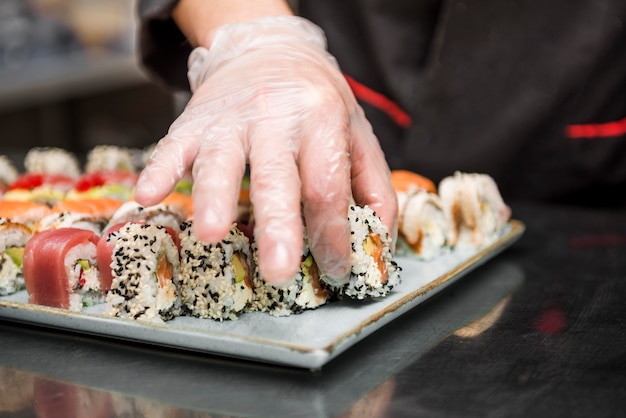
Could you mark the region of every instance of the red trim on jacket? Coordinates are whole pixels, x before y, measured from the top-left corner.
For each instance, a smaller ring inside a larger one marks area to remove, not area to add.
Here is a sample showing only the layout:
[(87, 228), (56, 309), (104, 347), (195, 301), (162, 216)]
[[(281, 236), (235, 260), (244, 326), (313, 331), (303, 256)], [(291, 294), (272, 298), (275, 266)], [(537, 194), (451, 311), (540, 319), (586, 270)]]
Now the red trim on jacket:
[(387, 114), (396, 124), (403, 128), (406, 128), (410, 126), (412, 122), (410, 116), (397, 104), (385, 96), (358, 82), (348, 75), (344, 74), (345, 77), (350, 87), (357, 98)]
[(566, 135), (570, 138), (578, 139), (579, 138), (586, 139), (595, 138), (614, 137), (624, 135), (626, 134), (626, 118), (616, 121), (598, 124), (588, 124), (570, 125), (566, 127)]

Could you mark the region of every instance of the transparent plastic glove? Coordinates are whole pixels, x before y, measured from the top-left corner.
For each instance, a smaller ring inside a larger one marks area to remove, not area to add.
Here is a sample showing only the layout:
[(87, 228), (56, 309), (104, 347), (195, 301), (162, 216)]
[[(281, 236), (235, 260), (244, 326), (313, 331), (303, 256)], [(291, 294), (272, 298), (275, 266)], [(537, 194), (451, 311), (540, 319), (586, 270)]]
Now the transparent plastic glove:
[(336, 284), (346, 281), (350, 270), (350, 236), (346, 213), (351, 200), (373, 208), (391, 230), (395, 232), (396, 212), (396, 197), (389, 180), (389, 170), (376, 137), (333, 58), (326, 51), (324, 33), (316, 26), (301, 17), (266, 17), (252, 22), (222, 26), (216, 33), (210, 49), (196, 48), (189, 58), (189, 79), (193, 94), (186, 108), (159, 143), (138, 181), (135, 199), (145, 205), (157, 203), (166, 196), (190, 167), (193, 175), (194, 229), (199, 238), (209, 242), (217, 242), (224, 237), (235, 218), (240, 181), (249, 163), (251, 180), (250, 193), (255, 215), (255, 237), (259, 250), (259, 268), (266, 281), (278, 283), (292, 278), (299, 270), (302, 251), (303, 219), (306, 224), (311, 249), (322, 271)]

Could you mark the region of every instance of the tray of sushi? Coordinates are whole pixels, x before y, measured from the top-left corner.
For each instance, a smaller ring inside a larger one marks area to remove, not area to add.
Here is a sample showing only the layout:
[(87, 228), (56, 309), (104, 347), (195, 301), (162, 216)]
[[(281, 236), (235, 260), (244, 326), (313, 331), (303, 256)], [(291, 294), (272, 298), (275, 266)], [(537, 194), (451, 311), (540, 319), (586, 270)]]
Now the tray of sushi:
[(436, 185), (416, 173), (397, 171), (391, 173), (399, 204), (399, 238), (394, 255), (389, 233), (371, 208), (351, 205), (348, 216), (352, 232), (352, 269), (349, 281), (339, 287), (325, 280), (308, 248), (305, 234), (300, 271), (288, 283), (278, 286), (265, 282), (256, 265), (256, 246), (249, 228), (252, 211), (244, 180), (241, 187), (238, 218), (220, 244), (203, 243), (193, 234), (192, 181), (185, 178), (162, 203), (144, 208), (132, 200), (132, 190), (142, 159), (139, 151), (102, 145), (90, 151), (83, 169), (74, 155), (58, 148), (35, 148), (26, 155), (24, 173), (18, 173), (7, 158), (0, 158), (0, 191), (0, 318), (102, 337), (303, 368), (319, 368), (389, 322), (433, 296), (514, 243), (524, 232), (524, 223), (514, 219), (490, 176), (476, 173), (455, 173)]

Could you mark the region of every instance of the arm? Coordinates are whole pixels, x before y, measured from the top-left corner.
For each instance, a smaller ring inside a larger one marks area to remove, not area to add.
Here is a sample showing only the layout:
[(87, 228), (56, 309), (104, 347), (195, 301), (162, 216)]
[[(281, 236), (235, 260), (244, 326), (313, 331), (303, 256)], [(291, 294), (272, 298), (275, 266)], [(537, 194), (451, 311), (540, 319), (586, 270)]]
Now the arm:
[(266, 16), (273, 16), (294, 15), (285, 0), (180, 0), (178, 4), (173, 10), (172, 17), (181, 30), (193, 46), (202, 46), (209, 49), (215, 31), (223, 24), (248, 22)]
[(299, 269), (305, 224), (312, 252), (322, 272), (337, 283), (346, 280), (350, 270), (350, 235), (347, 213), (352, 199), (375, 210), (393, 234), (395, 230), (397, 204), (384, 155), (371, 128), (333, 57), (327, 53), (324, 32), (309, 21), (292, 15), (284, 1), (272, 0), (245, 1), (241, 0), (182, 0), (173, 14), (181, 29), (197, 48), (190, 54), (188, 75), (193, 94), (186, 108), (160, 142), (139, 179), (134, 197), (143, 205), (155, 204), (167, 195), (187, 170), (191, 169), (193, 177), (194, 228), (198, 237), (208, 242), (217, 242), (225, 236), (235, 218), (239, 185), (248, 163), (251, 176), (250, 194), (255, 214), (255, 238), (259, 251), (259, 268), (266, 281), (279, 282), (292, 278)]

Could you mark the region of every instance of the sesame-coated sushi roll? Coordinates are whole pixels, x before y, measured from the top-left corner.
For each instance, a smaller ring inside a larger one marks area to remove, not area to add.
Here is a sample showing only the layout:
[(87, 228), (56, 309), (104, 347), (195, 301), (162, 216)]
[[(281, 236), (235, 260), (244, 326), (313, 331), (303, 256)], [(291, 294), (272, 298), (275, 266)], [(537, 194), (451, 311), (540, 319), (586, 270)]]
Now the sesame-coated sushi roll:
[(400, 283), (400, 268), (392, 258), (391, 248), (392, 242), (386, 227), (376, 215), (372, 209), (367, 206), (350, 206), (348, 216), (351, 226), (352, 266), (349, 281), (344, 285), (335, 287), (328, 283), (338, 296), (359, 299), (376, 298), (386, 296), (394, 287)]
[(221, 320), (229, 319), (234, 320), (249, 304), (253, 295), (251, 274), (252, 274), (250, 245), (246, 236), (233, 225), (225, 239), (216, 244), (208, 244), (198, 240), (192, 230), (192, 221), (181, 224), (180, 242), (181, 248), (181, 291), (183, 308), (186, 314), (197, 317)]
[(29, 150), (24, 159), (24, 165), (27, 173), (33, 173), (55, 175), (63, 175), (77, 180), (81, 173), (80, 165), (77, 157), (71, 152), (62, 148), (52, 147), (34, 147)]
[(23, 289), (24, 285), (23, 272), (23, 262), (24, 248), (31, 235), (31, 231), (26, 225), (0, 218), (0, 296), (11, 294)]
[(97, 145), (87, 155), (85, 167), (85, 173), (91, 173), (104, 171), (107, 172), (115, 172), (119, 171), (130, 172), (136, 172), (137, 169), (132, 150), (125, 147), (110, 145)]
[(23, 263), (24, 279), (30, 303), (66, 309), (77, 312), (81, 311), (84, 306), (89, 306), (101, 302), (103, 294), (101, 288), (98, 267), (96, 259), (96, 247), (98, 236), (90, 231), (74, 228), (62, 228), (40, 232), (32, 236), (25, 246)]
[(109, 267), (112, 274), (112, 281), (106, 297), (107, 307), (104, 311), (109, 315), (151, 322), (159, 322), (170, 319), (180, 314), (180, 295), (179, 288), (180, 266), (178, 249), (166, 228), (160, 225), (142, 224), (131, 222), (102, 238), (115, 243)]
[(300, 313), (306, 310), (315, 309), (329, 302), (333, 296), (332, 292), (320, 282), (320, 272), (307, 244), (307, 239), (305, 234), (300, 270), (292, 279), (285, 283), (277, 284), (268, 283), (263, 278), (258, 268), (258, 254), (256, 247), (253, 243), (253, 255), (255, 263), (254, 286), (254, 299), (249, 310), (265, 312), (277, 317)]

